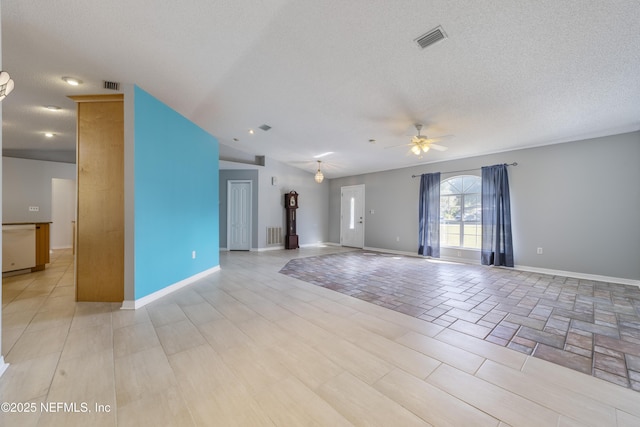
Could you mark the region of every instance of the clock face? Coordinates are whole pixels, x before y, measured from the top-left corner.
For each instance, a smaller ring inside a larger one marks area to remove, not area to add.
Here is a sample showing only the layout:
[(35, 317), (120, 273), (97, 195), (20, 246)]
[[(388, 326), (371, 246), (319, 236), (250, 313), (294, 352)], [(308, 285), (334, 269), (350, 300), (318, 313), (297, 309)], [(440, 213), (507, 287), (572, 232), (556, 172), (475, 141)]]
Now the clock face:
[(296, 197), (292, 195), (289, 200), (290, 200), (290, 206), (295, 206), (296, 204)]

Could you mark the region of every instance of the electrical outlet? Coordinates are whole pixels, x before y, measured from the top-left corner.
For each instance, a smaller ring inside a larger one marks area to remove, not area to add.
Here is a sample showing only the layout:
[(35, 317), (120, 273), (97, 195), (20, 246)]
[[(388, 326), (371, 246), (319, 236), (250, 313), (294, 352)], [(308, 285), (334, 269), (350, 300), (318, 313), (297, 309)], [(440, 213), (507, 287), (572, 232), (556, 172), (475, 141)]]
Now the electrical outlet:
[(194, 251), (196, 250), (192, 251), (192, 259), (196, 259), (196, 251)]
[(539, 247), (537, 249), (537, 253), (538, 255), (543, 254), (543, 248)]
[(37, 206), (29, 206), (28, 210), (31, 212), (37, 212), (39, 211), (39, 207)]

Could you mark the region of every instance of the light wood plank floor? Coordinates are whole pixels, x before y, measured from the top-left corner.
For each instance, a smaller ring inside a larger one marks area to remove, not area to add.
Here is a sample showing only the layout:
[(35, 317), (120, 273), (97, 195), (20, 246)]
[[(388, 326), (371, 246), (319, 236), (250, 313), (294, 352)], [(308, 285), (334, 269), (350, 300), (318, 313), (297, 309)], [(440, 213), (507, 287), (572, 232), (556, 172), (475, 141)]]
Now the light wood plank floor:
[(122, 311), (119, 304), (74, 303), (73, 262), (70, 251), (56, 251), (46, 271), (3, 279), (2, 351), (11, 366), (0, 379), (0, 402), (14, 403), (10, 409), (32, 409), (23, 413), (0, 412), (1, 426), (134, 426), (155, 425), (178, 426), (328, 426), (354, 425), (405, 426), (640, 426), (640, 393), (428, 322), (277, 273), (292, 257), (317, 255), (344, 250), (334, 247), (264, 252), (222, 252), (221, 271), (137, 311)]

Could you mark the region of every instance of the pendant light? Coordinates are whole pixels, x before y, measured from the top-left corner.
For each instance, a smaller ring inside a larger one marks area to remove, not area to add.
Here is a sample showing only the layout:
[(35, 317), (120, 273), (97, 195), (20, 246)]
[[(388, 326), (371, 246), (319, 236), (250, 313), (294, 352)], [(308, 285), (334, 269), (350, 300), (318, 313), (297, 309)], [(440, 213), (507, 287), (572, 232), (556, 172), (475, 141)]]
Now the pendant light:
[(317, 160), (318, 164), (318, 169), (315, 175), (315, 178), (314, 178), (317, 183), (321, 183), (324, 179), (324, 176), (320, 168), (321, 161), (319, 160)]
[(4, 71), (0, 71), (0, 102), (13, 90), (14, 86), (14, 82), (11, 78), (8, 72)]

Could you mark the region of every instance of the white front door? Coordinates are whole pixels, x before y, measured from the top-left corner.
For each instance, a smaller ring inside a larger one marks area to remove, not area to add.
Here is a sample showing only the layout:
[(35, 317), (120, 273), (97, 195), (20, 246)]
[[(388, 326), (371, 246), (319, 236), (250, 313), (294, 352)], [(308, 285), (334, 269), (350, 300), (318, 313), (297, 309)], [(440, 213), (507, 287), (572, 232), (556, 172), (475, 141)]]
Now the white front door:
[(229, 180), (227, 188), (228, 192), (227, 203), (228, 208), (227, 223), (227, 244), (228, 250), (250, 250), (251, 244), (252, 212), (252, 181), (239, 181)]
[(346, 246), (360, 248), (364, 248), (364, 203), (365, 185), (341, 187), (341, 245)]

